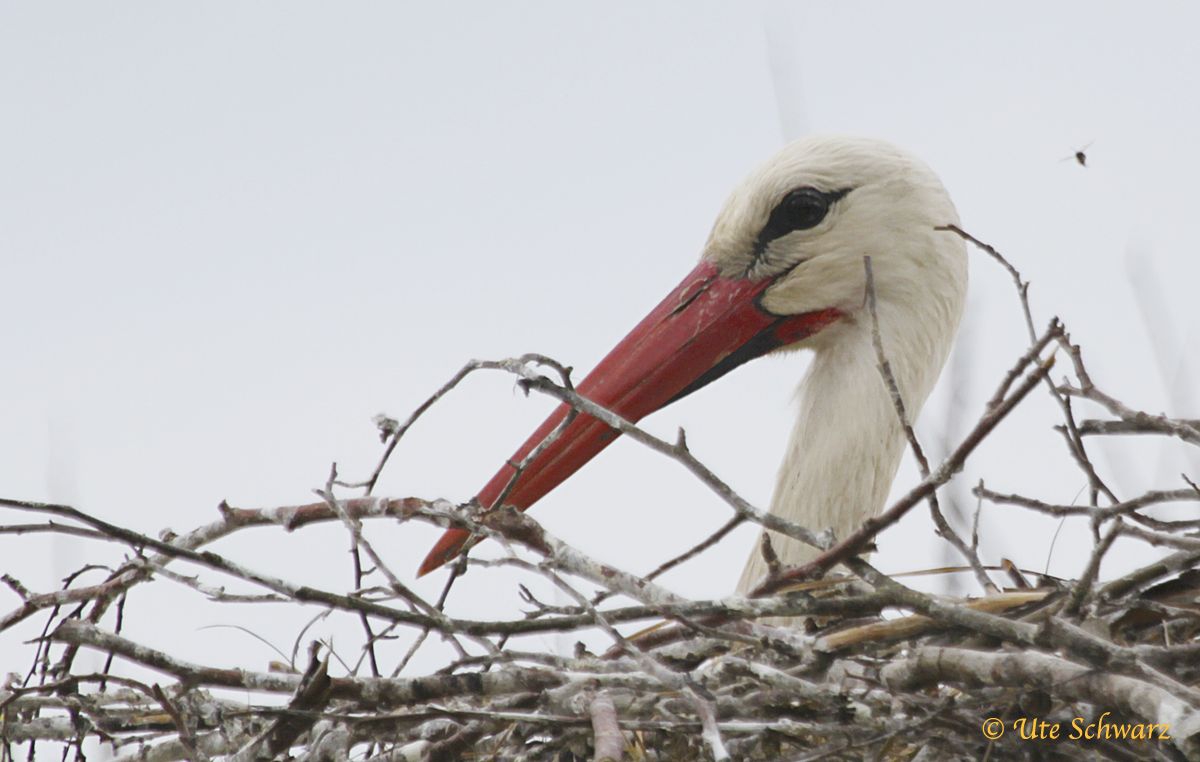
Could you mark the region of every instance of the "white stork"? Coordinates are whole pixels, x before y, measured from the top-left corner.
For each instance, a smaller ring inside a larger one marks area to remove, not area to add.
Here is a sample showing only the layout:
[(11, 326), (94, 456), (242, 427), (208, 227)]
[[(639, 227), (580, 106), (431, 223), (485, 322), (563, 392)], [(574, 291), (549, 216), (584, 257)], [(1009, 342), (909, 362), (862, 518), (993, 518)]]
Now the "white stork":
[[(602, 360), (576, 391), (633, 422), (715, 380), (742, 363), (770, 352), (811, 348), (815, 357), (799, 389), (799, 415), (779, 472), (770, 511), (814, 530), (829, 528), (843, 537), (882, 508), (904, 449), (905, 437), (887, 387), (880, 374), (865, 302), (864, 256), (871, 255), (881, 339), (909, 415), (915, 419), (941, 371), (960, 320), (967, 282), (965, 245), (957, 235), (935, 229), (959, 220), (941, 181), (917, 158), (886, 143), (869, 139), (817, 136), (794, 141), (747, 178), (731, 195), (717, 218), (697, 267)], [(599, 453), (618, 433), (582, 413), (523, 472), (504, 502), (525, 510)], [(448, 530), (421, 566), (421, 575), (452, 559), (470, 538), (461, 530)], [(562, 421), (569, 410), (564, 404), (543, 423), (508, 462), (518, 463)], [(780, 560), (791, 565), (811, 558), (811, 549), (792, 539), (775, 535), (771, 540)], [(510, 479), (514, 468), (506, 464), (479, 493), (480, 504), (491, 507)], [(756, 549), (747, 563), (738, 588), (746, 592), (766, 573), (765, 561)]]

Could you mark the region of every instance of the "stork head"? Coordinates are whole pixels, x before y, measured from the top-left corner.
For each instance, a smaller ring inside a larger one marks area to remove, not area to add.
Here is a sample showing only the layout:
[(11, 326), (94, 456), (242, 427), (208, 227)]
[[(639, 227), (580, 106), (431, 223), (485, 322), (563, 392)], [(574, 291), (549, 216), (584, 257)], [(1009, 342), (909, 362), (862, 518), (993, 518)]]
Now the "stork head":
[[(847, 137), (809, 137), (792, 143), (750, 175), (732, 194), (719, 214), (698, 266), (610, 352), (576, 389), (583, 396), (633, 422), (719, 378), (737, 366), (771, 351), (809, 346), (819, 351), (830, 342), (844, 341), (856, 325), (861, 336), (865, 288), (864, 256), (871, 256), (882, 331), (914, 338), (912, 349), (941, 355), (929, 359), (936, 375), (961, 311), (966, 281), (965, 250), (959, 237), (935, 229), (959, 220), (940, 181), (922, 162), (885, 142)], [(515, 469), (568, 415), (565, 404), (547, 419), (477, 496), (480, 503), (489, 508), (506, 489), (505, 503), (523, 510), (571, 475), (615, 438), (618, 433), (583, 413), (533, 459), (508, 488)], [(466, 532), (450, 529), (421, 565), (422, 575), (454, 557), (470, 539)]]
[[(840, 313), (839, 323), (859, 317), (864, 306), (865, 273), (863, 256), (871, 256), (878, 302), (893, 321), (933, 319), (942, 311), (953, 329), (965, 295), (966, 267), (964, 244), (958, 236), (936, 228), (958, 222), (957, 212), (940, 181), (921, 160), (883, 141), (839, 136), (812, 136), (791, 143), (751, 174), (730, 196), (717, 218), (702, 256), (725, 276), (768, 283), (757, 300), (764, 310), (775, 315), (794, 315), (831, 309)], [(822, 342), (836, 340), (840, 330), (812, 333), (806, 343), (819, 347)]]

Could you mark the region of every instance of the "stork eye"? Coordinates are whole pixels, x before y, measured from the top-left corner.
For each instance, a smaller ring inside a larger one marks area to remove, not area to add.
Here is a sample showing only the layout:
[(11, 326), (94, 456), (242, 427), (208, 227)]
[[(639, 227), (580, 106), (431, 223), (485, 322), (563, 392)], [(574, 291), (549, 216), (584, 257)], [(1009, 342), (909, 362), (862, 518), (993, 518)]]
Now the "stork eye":
[(794, 231), (811, 229), (824, 220), (833, 204), (849, 192), (850, 188), (834, 191), (822, 191), (812, 187), (804, 186), (789, 191), (772, 210), (766, 223), (758, 235), (754, 247), (754, 255), (756, 260), (762, 257), (771, 242)]
[(810, 187), (801, 187), (793, 190), (786, 194), (773, 210), (763, 231), (763, 238), (770, 240), (796, 230), (810, 229), (822, 221), (828, 212), (831, 201), (829, 195)]

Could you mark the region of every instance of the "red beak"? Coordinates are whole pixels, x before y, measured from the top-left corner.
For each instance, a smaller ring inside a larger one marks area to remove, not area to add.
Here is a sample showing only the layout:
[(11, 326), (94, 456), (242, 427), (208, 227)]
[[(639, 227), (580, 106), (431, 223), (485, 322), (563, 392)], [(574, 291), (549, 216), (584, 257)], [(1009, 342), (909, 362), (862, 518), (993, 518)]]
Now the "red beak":
[[(816, 333), (841, 317), (836, 308), (788, 316), (773, 315), (761, 307), (758, 299), (773, 281), (722, 277), (714, 264), (702, 262), (602, 360), (576, 388), (579, 394), (633, 422), (698, 389), (745, 362)], [(555, 441), (526, 467), (504, 502), (523, 511), (577, 471), (620, 434), (593, 417), (580, 413)], [(511, 464), (520, 462), (564, 420), (570, 408), (564, 403), (540, 426), (476, 497), (481, 506), (492, 507), (515, 472)], [(457, 556), (471, 537), (462, 529), (449, 529), (422, 563), (418, 575), (432, 571)]]

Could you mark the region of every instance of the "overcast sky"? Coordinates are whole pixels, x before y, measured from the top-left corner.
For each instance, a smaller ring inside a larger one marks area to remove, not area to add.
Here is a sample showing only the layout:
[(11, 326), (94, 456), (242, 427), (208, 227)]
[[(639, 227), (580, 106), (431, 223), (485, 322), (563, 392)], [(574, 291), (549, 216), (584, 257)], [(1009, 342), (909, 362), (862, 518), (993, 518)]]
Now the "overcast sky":
[[(1200, 14), (1193, 3), (807, 3), (767, 5), (688, 1), (648, 3), (5, 3), (0, 6), (0, 311), (0, 495), (64, 502), (151, 534), (210, 522), (221, 499), (246, 508), (310, 501), (335, 460), (346, 478), (366, 476), (381, 452), (371, 415), (404, 416), (467, 360), (541, 351), (585, 371), (689, 270), (729, 189), (788, 139), (809, 132), (855, 133), (888, 139), (923, 157), (943, 178), (969, 231), (999, 247), (1030, 279), (1037, 323), (1059, 313), (1084, 347), (1097, 381), (1135, 407), (1198, 417), (1196, 179), (1200, 174), (1200, 56), (1194, 38)], [(726, 509), (678, 467), (630, 442), (619, 442), (536, 508), (537, 519), (582, 549), (637, 572), (705, 537), (729, 517)], [(390, 462), (380, 493), (467, 500), (553, 406), (519, 394), (508, 376), (473, 377), (415, 428)], [(766, 506), (794, 411), (790, 404), (806, 356), (753, 363), (645, 423), (664, 437), (685, 425), (693, 451), (756, 505)], [(935, 453), (973, 421), (1026, 340), (1010, 281), (993, 263), (973, 251), (970, 301), (959, 346), (917, 429)], [(131, 598), (126, 632), (195, 659), (261, 669), (274, 653), (238, 630), (199, 630), (209, 624), (244, 624), (286, 649), (312, 611), (210, 607), (168, 581)], [(982, 447), (959, 480), (1070, 503), (1085, 484), (1065, 455), (1051, 401), (1040, 391)], [(333, 527), (290, 534), (263, 529), (214, 548), (267, 572), (343, 591), (352, 583), (345, 531)], [(1050, 555), (1055, 523), (986, 507), (981, 521), (983, 559), (1076, 576), (1091, 545), (1085, 525), (1067, 523)], [(1179, 471), (1200, 469), (1177, 449), (1136, 440), (1095, 444), (1118, 495), (1180, 486)], [(38, 590), (90, 559), (115, 560), (112, 548), (0, 535), (0, 568)], [(952, 562), (922, 509), (881, 537), (877, 563), (891, 572)], [(754, 538), (748, 529), (665, 581), (695, 597), (729, 593)], [(452, 603), (456, 612), (511, 617), (518, 604), (509, 578), (472, 573)], [(371, 530), (396, 570), (411, 575), (437, 531), (417, 525)], [(0, 674), (28, 666), (20, 640), (34, 636), (42, 621), (0, 636)], [(1121, 542), (1103, 568), (1107, 577), (1153, 556), (1144, 546)], [(308, 632), (355, 648), (356, 622), (328, 620)], [(895, 491), (918, 479), (907, 457)], [(440, 576), (416, 584), (434, 597)], [(1069, 158), (1087, 145), (1087, 169)], [(947, 420), (954, 391), (963, 411)], [(26, 519), (0, 509), (0, 524)], [(0, 611), (18, 605), (3, 589)]]

